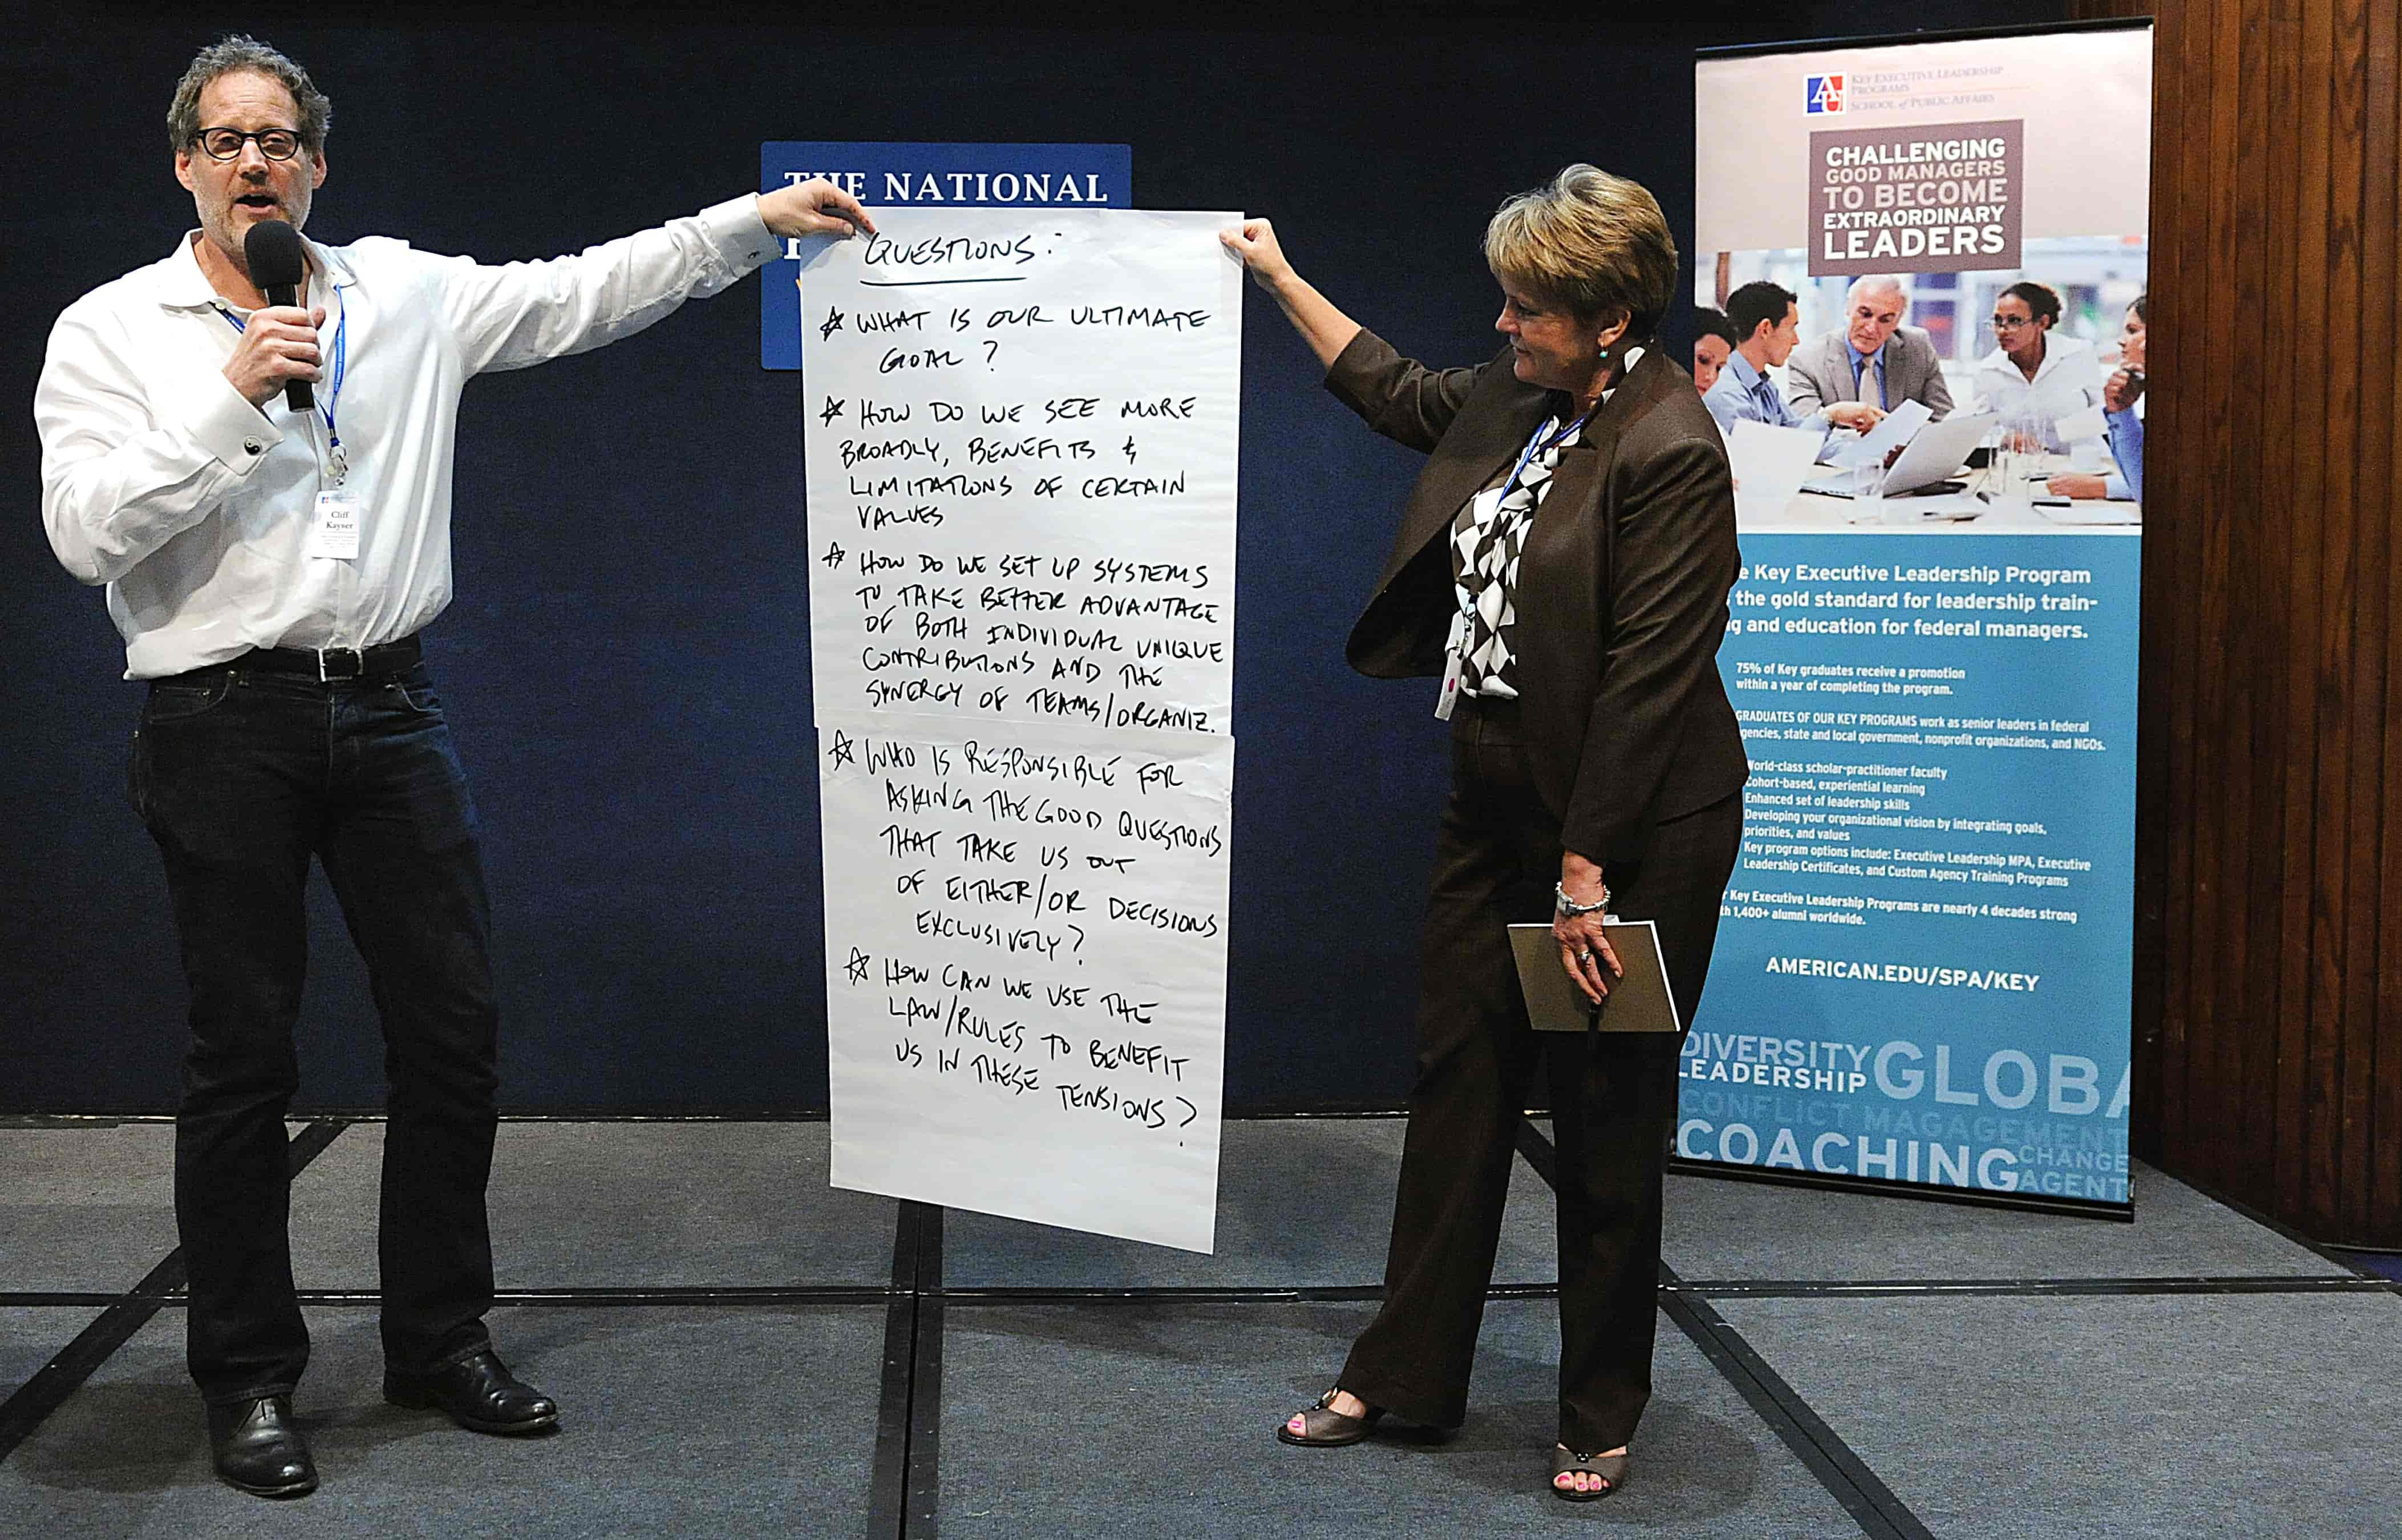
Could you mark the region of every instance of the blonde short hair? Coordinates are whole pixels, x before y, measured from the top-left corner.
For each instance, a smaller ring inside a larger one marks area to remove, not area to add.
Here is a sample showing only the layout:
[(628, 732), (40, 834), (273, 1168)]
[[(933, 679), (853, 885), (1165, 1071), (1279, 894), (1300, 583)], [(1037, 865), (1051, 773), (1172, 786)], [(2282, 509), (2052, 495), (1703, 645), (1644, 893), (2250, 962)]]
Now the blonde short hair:
[(1487, 226), (1483, 249), (1496, 279), (1524, 289), (1532, 297), (1567, 308), (1581, 318), (1597, 319), (1625, 313), (1630, 339), (1650, 336), (1674, 295), (1678, 268), (1677, 252), (1660, 206), (1646, 187), (1583, 163), (1565, 167), (1548, 185), (1512, 197), (1502, 204)]

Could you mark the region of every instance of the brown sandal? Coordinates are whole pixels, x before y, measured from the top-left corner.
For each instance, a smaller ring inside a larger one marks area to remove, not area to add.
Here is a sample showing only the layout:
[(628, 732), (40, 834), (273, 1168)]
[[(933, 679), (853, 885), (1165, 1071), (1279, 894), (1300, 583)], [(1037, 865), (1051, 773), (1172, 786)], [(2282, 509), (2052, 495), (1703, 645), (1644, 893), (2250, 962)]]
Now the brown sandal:
[[(1595, 1501), (1615, 1492), (1622, 1482), (1628, 1458), (1626, 1454), (1591, 1455), (1572, 1451), (1562, 1446), (1554, 1446), (1551, 1490), (1553, 1495), (1565, 1501), (1584, 1502)], [(1604, 1484), (1600, 1487), (1582, 1491), (1558, 1485), (1560, 1478), (1572, 1473), (1586, 1474), (1599, 1478)]]
[(1300, 1447), (1340, 1447), (1357, 1443), (1366, 1438), (1370, 1427), (1384, 1416), (1384, 1409), (1367, 1406), (1364, 1417), (1351, 1417), (1333, 1410), (1331, 1404), (1340, 1386), (1327, 1392), (1314, 1405), (1295, 1414), (1277, 1430), (1279, 1440)]

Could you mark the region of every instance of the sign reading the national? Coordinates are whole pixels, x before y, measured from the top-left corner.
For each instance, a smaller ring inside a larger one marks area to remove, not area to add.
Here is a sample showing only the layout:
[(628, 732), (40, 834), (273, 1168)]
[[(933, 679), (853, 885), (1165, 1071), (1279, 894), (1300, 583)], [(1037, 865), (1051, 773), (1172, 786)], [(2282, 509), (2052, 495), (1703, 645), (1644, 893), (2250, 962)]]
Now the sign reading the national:
[[(824, 176), (870, 207), (1042, 207), (1125, 209), (1133, 207), (1130, 145), (1095, 144), (1008, 144), (766, 142), (760, 146), (762, 191)], [(800, 369), (800, 305), (795, 282), (802, 271), (803, 241), (790, 241), (782, 258), (762, 274), (761, 364), (770, 370)]]

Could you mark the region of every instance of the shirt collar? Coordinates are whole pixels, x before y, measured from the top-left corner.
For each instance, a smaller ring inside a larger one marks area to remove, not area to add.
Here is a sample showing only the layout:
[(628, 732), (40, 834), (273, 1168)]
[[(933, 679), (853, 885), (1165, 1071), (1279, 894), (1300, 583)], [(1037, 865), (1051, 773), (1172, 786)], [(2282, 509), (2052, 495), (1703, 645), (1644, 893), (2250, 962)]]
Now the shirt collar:
[(1881, 358), (1884, 348), (1883, 344), (1873, 352), (1863, 353), (1853, 345), (1846, 336), (1844, 345), (1855, 364), (1856, 368), (1863, 368)]
[(2064, 352), (2057, 334), (2046, 337), (2044, 357), (2032, 379), (2024, 376), (2004, 348), (1997, 345), (1983, 362), (1983, 366), (2006, 372), (2030, 385), (2038, 381), (2054, 367)]
[[(220, 297), (197, 261), (196, 241), (203, 237), (198, 229), (186, 231), (174, 249), (158, 265), (157, 296), (161, 306), (172, 309), (214, 308)], [(338, 252), (303, 237), (302, 241), (313, 269), (325, 273), (336, 289), (351, 286), (356, 282), (355, 273)]]
[[(1602, 392), (1590, 416), (1596, 416), (1627, 383), (1648, 351), (1647, 345), (1636, 345), (1629, 349), (1620, 356), (1617, 382)], [(1571, 420), (1576, 404), (1575, 398), (1564, 391), (1551, 391), (1550, 394), (1554, 408), (1553, 420), (1565, 425)]]
[(1765, 378), (1764, 373), (1752, 365), (1747, 358), (1738, 351), (1732, 351), (1721, 373), (1732, 371), (1739, 385), (1746, 392), (1755, 389), (1760, 380)]
[(316, 268), (326, 274), (332, 286), (338, 289), (349, 287), (357, 282), (355, 274), (341, 251), (304, 238), (304, 242)]
[(1647, 349), (1639, 345), (1628, 349), (1622, 356), (1616, 383), (1602, 392), (1596, 406), (1608, 404), (1628, 382), (1645, 356)]

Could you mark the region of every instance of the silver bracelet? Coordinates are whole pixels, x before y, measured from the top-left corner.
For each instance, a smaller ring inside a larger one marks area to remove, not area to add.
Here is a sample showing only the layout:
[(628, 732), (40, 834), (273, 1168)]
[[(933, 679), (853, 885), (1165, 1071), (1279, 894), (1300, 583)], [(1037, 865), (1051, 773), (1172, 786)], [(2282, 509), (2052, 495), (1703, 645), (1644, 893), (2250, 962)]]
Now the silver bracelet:
[(1598, 900), (1590, 903), (1581, 903), (1567, 897), (1563, 884), (1555, 883), (1555, 911), (1560, 916), (1576, 917), (1606, 911), (1610, 901), (1611, 893), (1605, 882)]

